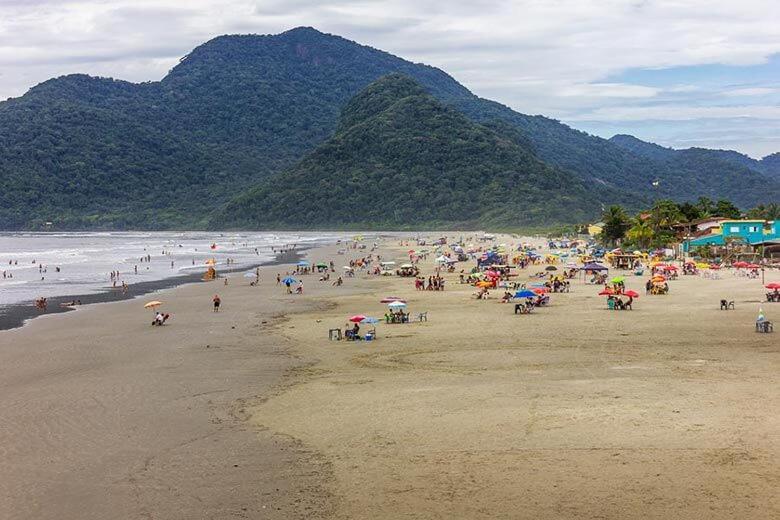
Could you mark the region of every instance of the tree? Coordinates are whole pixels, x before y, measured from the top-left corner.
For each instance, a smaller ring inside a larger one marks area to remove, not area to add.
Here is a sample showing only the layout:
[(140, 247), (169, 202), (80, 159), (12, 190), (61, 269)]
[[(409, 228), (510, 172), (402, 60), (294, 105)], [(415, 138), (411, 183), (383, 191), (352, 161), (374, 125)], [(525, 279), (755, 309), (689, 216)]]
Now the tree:
[(651, 211), (651, 216), (650, 218), (653, 229), (656, 233), (662, 229), (668, 229), (673, 225), (681, 221), (685, 218), (678, 205), (673, 200), (658, 200), (654, 205)]
[(654, 231), (647, 221), (638, 218), (634, 220), (634, 224), (626, 233), (626, 238), (637, 244), (641, 248), (645, 248), (649, 246), (654, 236)]
[(714, 203), (711, 199), (701, 196), (698, 200), (696, 204), (700, 212), (700, 218), (706, 218), (715, 214), (716, 208)]
[(716, 211), (717, 215), (724, 218), (735, 219), (739, 219), (741, 216), (741, 211), (733, 203), (729, 201), (724, 199), (719, 199), (716, 205)]
[(603, 214), (602, 219), (605, 224), (601, 234), (606, 242), (610, 244), (618, 244), (625, 236), (626, 232), (630, 226), (630, 220), (622, 207), (617, 205), (612, 205)]

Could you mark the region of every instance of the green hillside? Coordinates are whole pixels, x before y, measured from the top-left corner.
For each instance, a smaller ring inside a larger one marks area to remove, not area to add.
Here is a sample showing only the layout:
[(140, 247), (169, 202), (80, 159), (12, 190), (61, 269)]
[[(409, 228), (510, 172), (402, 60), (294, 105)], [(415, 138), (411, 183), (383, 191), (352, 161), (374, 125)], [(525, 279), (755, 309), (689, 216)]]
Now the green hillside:
[(575, 222), (590, 219), (599, 213), (603, 197), (617, 197), (601, 188), (587, 188), (573, 175), (545, 165), (517, 139), (475, 123), (460, 113), (438, 101), (407, 76), (393, 74), (374, 82), (349, 102), (342, 113), (338, 131), (295, 166), (234, 200), (211, 224), (216, 228), (248, 227), (262, 229), (346, 227), (370, 228), (415, 226), (461, 228), (480, 226), (507, 228), (533, 224)]
[[(443, 71), (308, 28), (297, 28), (278, 35), (221, 36), (194, 49), (160, 81), (139, 84), (81, 75), (64, 76), (40, 84), (21, 97), (0, 104), (0, 229), (33, 229), (50, 220), (57, 229), (105, 228), (110, 229), (156, 229), (201, 227), (238, 193), (297, 163), (336, 131), (340, 113), (348, 100), (377, 78), (397, 71), (411, 77), (438, 100), (462, 112), (472, 120), (492, 128), (511, 128), (514, 138), (530, 145), (540, 160), (573, 174), (587, 184), (613, 189), (620, 202), (642, 204), (655, 195), (690, 200), (702, 195), (730, 198), (744, 207), (774, 201), (773, 189), (764, 190), (763, 182), (749, 175), (740, 177), (735, 194), (735, 183), (720, 176), (688, 178), (691, 170), (635, 154), (612, 142), (580, 132), (549, 118), (520, 114), (498, 103), (478, 98)], [(656, 190), (649, 188), (656, 179), (662, 180)]]

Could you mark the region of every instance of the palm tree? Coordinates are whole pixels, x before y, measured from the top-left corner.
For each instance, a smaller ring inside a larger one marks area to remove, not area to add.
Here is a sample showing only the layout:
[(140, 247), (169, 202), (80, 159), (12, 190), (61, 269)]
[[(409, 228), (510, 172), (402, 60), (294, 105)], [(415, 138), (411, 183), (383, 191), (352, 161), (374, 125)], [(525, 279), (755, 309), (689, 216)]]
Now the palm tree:
[(612, 205), (602, 214), (602, 219), (604, 223), (604, 227), (601, 233), (605, 241), (609, 244), (617, 244), (623, 239), (629, 226), (629, 218), (622, 207), (618, 205)]
[(626, 233), (626, 237), (630, 240), (638, 244), (639, 247), (643, 249), (648, 247), (654, 236), (654, 231), (647, 221), (638, 218), (634, 220), (634, 224)]

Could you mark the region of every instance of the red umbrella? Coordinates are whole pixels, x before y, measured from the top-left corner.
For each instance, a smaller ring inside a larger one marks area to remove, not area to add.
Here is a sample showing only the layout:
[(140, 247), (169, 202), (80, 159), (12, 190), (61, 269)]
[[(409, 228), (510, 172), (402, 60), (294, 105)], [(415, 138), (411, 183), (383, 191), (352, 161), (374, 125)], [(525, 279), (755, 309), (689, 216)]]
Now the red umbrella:
[(349, 321), (352, 322), (358, 323), (366, 319), (366, 316), (364, 315), (356, 315), (349, 318)]
[(611, 289), (607, 288), (598, 293), (598, 295), (602, 296), (606, 296), (613, 295), (616, 293)]
[(544, 294), (550, 291), (546, 288), (532, 288), (531, 290), (536, 293), (540, 295)]
[(767, 284), (765, 287), (768, 289), (772, 289), (776, 290), (780, 289), (780, 283), (774, 282), (773, 283)]
[(751, 269), (758, 269), (762, 266), (755, 264), (748, 264), (746, 267), (746, 268)]
[(732, 266), (736, 268), (743, 268), (748, 266), (749, 265), (747, 262), (741, 261), (739, 261), (732, 264)]
[(629, 290), (625, 292), (624, 295), (634, 298), (639, 298), (640, 295), (636, 292), (632, 290)]
[(672, 265), (666, 265), (662, 267), (664, 268), (662, 269), (666, 270), (670, 270), (675, 271), (678, 269), (676, 266)]

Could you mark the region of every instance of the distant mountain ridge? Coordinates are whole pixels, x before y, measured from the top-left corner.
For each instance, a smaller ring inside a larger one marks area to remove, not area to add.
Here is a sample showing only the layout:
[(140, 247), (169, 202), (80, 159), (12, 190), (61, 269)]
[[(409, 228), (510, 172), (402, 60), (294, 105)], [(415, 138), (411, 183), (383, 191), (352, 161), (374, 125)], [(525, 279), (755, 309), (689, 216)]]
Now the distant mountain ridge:
[[(652, 197), (695, 198), (699, 196), (728, 197), (744, 207), (777, 199), (778, 183), (744, 174), (738, 186), (721, 177), (700, 176), (697, 168), (665, 162), (632, 152), (614, 142), (579, 132), (547, 117), (522, 115), (500, 104), (477, 97), (444, 72), (431, 66), (412, 63), (384, 52), (308, 28), (297, 28), (278, 35), (220, 36), (194, 49), (159, 82), (135, 83), (80, 75), (63, 76), (40, 84), (21, 97), (0, 103), (0, 227), (7, 229), (39, 228), (49, 220), (59, 228), (158, 229), (204, 227), (238, 194), (262, 182), (267, 177), (289, 169), (336, 132), (341, 111), (350, 99), (372, 82), (390, 73), (401, 73), (414, 79), (438, 100), (483, 125), (511, 127), (541, 161), (574, 175), (590, 189), (642, 204)], [(776, 172), (780, 156), (768, 161)], [(650, 186), (658, 178), (661, 182), (651, 193)]]
[(624, 134), (618, 134), (609, 139), (609, 141), (637, 155), (660, 161), (668, 161), (680, 156), (688, 154), (704, 154), (714, 160), (718, 160), (755, 171), (764, 175), (771, 179), (780, 180), (780, 152), (769, 155), (760, 160), (753, 159), (745, 154), (732, 150), (712, 149), (694, 147), (686, 149), (674, 149), (641, 140), (633, 136)]

